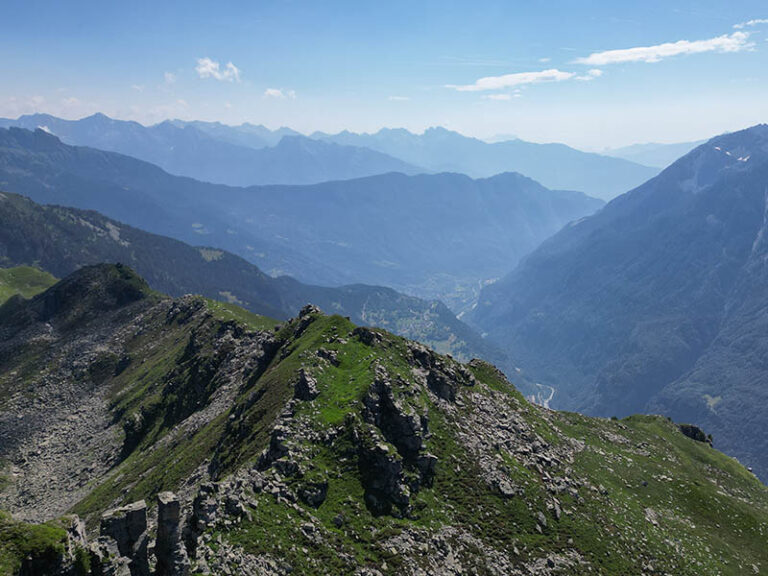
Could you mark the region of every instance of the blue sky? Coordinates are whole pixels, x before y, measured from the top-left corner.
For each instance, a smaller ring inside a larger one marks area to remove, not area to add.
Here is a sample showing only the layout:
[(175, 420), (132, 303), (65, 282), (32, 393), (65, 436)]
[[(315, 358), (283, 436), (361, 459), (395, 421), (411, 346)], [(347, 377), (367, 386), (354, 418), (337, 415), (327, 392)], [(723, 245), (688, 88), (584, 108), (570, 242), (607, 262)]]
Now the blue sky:
[(99, 111), (115, 117), (151, 123), (170, 118), (262, 123), (272, 128), (285, 124), (301, 131), (373, 131), (384, 126), (419, 130), (440, 124), (478, 138), (510, 133), (532, 141), (559, 141), (589, 149), (649, 141), (693, 140), (768, 120), (768, 4), (764, 1), (719, 1), (562, 2), (343, 1), (143, 2), (5, 0), (0, 11), (0, 117), (38, 111), (75, 119)]

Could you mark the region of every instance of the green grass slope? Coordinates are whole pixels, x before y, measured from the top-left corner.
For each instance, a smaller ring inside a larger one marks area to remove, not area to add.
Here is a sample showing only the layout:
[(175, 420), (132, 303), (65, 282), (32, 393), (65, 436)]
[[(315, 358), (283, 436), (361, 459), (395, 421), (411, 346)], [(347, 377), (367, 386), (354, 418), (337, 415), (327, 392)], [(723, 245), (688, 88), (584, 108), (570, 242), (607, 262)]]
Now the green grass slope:
[(13, 295), (19, 294), (27, 299), (43, 291), (51, 286), (56, 282), (56, 278), (50, 274), (33, 267), (27, 266), (19, 266), (14, 268), (0, 269), (0, 305)]
[[(198, 528), (195, 563), (205, 560), (215, 573), (251, 573), (261, 567), (273, 574), (352, 574), (366, 568), (385, 574), (449, 573), (496, 574), (669, 574), (693, 576), (760, 573), (768, 567), (768, 489), (739, 463), (705, 444), (685, 437), (671, 421), (654, 415), (611, 420), (553, 411), (531, 404), (491, 365), (478, 360), (465, 364), (382, 330), (359, 328), (341, 315), (325, 315), (310, 307), (284, 325), (197, 297), (175, 300), (148, 295), (131, 318), (121, 308), (99, 316), (132, 326), (119, 358), (94, 360), (90, 372), (106, 395), (106, 408), (122, 449), (119, 458), (100, 475), (94, 475), (85, 495), (70, 507), (93, 525), (104, 509), (171, 490), (190, 492), (198, 482), (212, 481), (219, 519)], [(23, 364), (41, 356), (29, 355), (9, 367), (27, 374)], [(122, 271), (124, 283), (134, 286), (136, 279)], [(57, 316), (47, 321), (58, 331)], [(100, 341), (101, 351), (113, 343)]]

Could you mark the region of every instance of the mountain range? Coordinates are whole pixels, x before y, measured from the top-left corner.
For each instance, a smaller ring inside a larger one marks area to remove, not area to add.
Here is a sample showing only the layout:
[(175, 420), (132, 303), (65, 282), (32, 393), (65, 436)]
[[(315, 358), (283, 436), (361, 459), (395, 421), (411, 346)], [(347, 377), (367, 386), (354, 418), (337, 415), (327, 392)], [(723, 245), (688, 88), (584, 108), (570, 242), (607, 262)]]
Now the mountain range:
[(658, 173), (658, 169), (617, 158), (582, 152), (561, 144), (535, 144), (518, 139), (490, 144), (443, 128), (430, 128), (420, 135), (401, 129), (384, 129), (374, 134), (339, 133), (334, 135), (317, 133), (307, 137), (287, 128), (271, 131), (263, 127), (246, 124), (231, 126), (215, 123), (172, 120), (146, 127), (138, 123), (112, 119), (99, 113), (73, 122), (41, 113), (12, 119), (0, 119), (0, 127), (19, 127), (31, 130), (43, 129), (59, 137), (64, 143), (122, 153), (157, 165), (171, 173), (209, 182), (240, 186), (264, 184), (310, 184), (325, 181), (355, 178), (395, 171), (410, 174), (429, 172), (456, 172), (483, 179), (503, 172), (518, 172), (554, 189), (577, 190), (602, 199), (609, 199), (638, 185)]
[(168, 121), (148, 127), (135, 122), (114, 120), (100, 113), (74, 122), (43, 114), (21, 116), (17, 120), (0, 119), (0, 127), (19, 127), (32, 130), (41, 129), (57, 136), (66, 143), (120, 153), (155, 164), (173, 174), (191, 177), (203, 181), (238, 186), (261, 184), (307, 184), (339, 179), (347, 179), (396, 171), (413, 174), (425, 171), (377, 151), (351, 146), (342, 146), (310, 139), (287, 130), (272, 133), (266, 129), (249, 125), (231, 128), (205, 123), (184, 123)]
[(344, 145), (360, 146), (391, 155), (434, 172), (459, 172), (475, 178), (485, 178), (504, 172), (518, 172), (532, 178), (548, 188), (580, 191), (604, 200), (608, 200), (641, 184), (658, 173), (658, 169), (638, 164), (627, 160), (583, 152), (562, 144), (537, 144), (518, 139), (491, 143), (468, 137), (441, 127), (427, 129), (423, 134), (415, 134), (403, 129), (383, 129), (373, 134), (357, 134), (346, 131), (334, 135), (321, 133), (312, 134), (312, 138)]
[(698, 424), (714, 435), (716, 445), (752, 467), (763, 479), (768, 478), (768, 399), (765, 333), (768, 315), (766, 201), (768, 174), (768, 126), (762, 125), (712, 139), (689, 153), (646, 184), (610, 202), (596, 214), (565, 227), (525, 259), (510, 275), (483, 290), (477, 306), (468, 318), (514, 358), (533, 380), (556, 387), (553, 405), (605, 416), (653, 411)]
[(241, 314), (234, 318), (197, 295), (174, 299), (155, 292), (127, 266), (104, 264), (81, 269), (30, 299), (13, 295), (0, 309), (0, 506), (14, 515), (0, 513), (0, 569), (3, 574), (131, 575), (234, 574), (366, 574), (399, 575), (476, 573), (497, 576), (584, 574), (667, 574), (694, 576), (758, 574), (767, 561), (768, 489), (736, 461), (711, 448), (701, 430), (659, 417), (637, 416), (616, 421), (552, 411), (528, 403), (493, 366), (478, 360), (465, 364), (383, 331), (357, 327), (341, 316), (326, 316), (310, 306), (276, 329), (270, 320)]
[(68, 146), (44, 130), (0, 129), (0, 189), (21, 193), (40, 203), (51, 203), (96, 210), (107, 216), (148, 231), (170, 236), (191, 244), (203, 244), (237, 253), (272, 275), (291, 275), (305, 282), (328, 285), (352, 283), (383, 284), (423, 298), (443, 300), (458, 313), (473, 303), (482, 283), (505, 274), (524, 255), (565, 224), (596, 211), (603, 203), (578, 192), (552, 191), (516, 173), (478, 180), (457, 174), (417, 175), (390, 174), (307, 186), (225, 187), (170, 175), (156, 166), (121, 155), (89, 148)]
[[(311, 303), (327, 311), (347, 316), (358, 324), (378, 326), (421, 342), (463, 360), (479, 357), (507, 366), (507, 357), (455, 317), (444, 304), (401, 294), (389, 288), (359, 284), (331, 288), (304, 284), (286, 276), (275, 278), (266, 275), (254, 265), (226, 251), (207, 247), (194, 247), (173, 239), (148, 233), (108, 218), (98, 213), (57, 206), (40, 206), (28, 199), (14, 194), (0, 192), (0, 270), (15, 280), (15, 290), (30, 296), (51, 285), (55, 277), (62, 278), (85, 266), (106, 262), (120, 262), (139, 270), (153, 289), (175, 296), (195, 293), (223, 302), (222, 307), (231, 311), (233, 303), (253, 313), (274, 318), (276, 322), (293, 316), (306, 304)], [(19, 266), (33, 266), (50, 274), (42, 277)], [(18, 279), (28, 277), (27, 286)], [(0, 281), (0, 295), (6, 292)], [(518, 377), (517, 382), (525, 387), (524, 380)]]

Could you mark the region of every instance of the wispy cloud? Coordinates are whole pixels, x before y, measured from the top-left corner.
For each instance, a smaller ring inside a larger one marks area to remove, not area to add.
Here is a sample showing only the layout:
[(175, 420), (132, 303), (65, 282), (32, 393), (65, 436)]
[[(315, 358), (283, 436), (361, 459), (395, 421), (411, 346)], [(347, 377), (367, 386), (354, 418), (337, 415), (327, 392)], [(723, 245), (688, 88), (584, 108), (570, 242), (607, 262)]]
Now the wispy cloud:
[(177, 78), (176, 74), (175, 74), (171, 72), (164, 72), (164, 83), (166, 86), (170, 86), (176, 82)]
[(536, 72), (528, 72), (516, 73), (498, 76), (491, 76), (478, 79), (475, 83), (467, 85), (447, 85), (446, 87), (450, 88), (463, 92), (474, 92), (496, 90), (532, 84), (547, 82), (558, 82), (571, 79), (576, 75), (574, 73), (561, 71), (557, 69), (550, 69)]
[(297, 96), (295, 90), (287, 90), (281, 89), (269, 88), (264, 91), (263, 98), (284, 99), (296, 99)]
[(236, 82), (240, 82), (240, 71), (232, 62), (228, 62), (222, 69), (220, 63), (209, 58), (205, 57), (197, 60), (197, 65), (195, 69), (201, 79), (212, 78), (221, 81)]
[(576, 59), (576, 63), (594, 66), (602, 66), (619, 63), (641, 62), (654, 63), (670, 57), (711, 52), (726, 53), (733, 53), (750, 49), (755, 45), (749, 41), (749, 34), (744, 32), (734, 32), (733, 34), (720, 36), (706, 40), (694, 41), (683, 40), (651, 46), (596, 52), (586, 57)]
[(390, 101), (396, 101), (401, 102), (406, 101), (410, 101), (411, 98), (407, 96), (401, 96), (393, 95), (388, 97), (389, 102)]
[[(508, 101), (512, 100), (513, 96), (512, 94), (501, 93), (497, 94), (491, 94), (483, 95), (482, 98), (484, 99), (496, 101)], [(520, 97), (520, 94), (514, 94), (514, 97)]]
[(145, 86), (141, 85), (134, 84), (130, 87), (137, 92), (141, 93), (144, 91), (144, 87)]
[(738, 30), (746, 28), (751, 27), (768, 24), (768, 19), (754, 19), (734, 25), (733, 28)]

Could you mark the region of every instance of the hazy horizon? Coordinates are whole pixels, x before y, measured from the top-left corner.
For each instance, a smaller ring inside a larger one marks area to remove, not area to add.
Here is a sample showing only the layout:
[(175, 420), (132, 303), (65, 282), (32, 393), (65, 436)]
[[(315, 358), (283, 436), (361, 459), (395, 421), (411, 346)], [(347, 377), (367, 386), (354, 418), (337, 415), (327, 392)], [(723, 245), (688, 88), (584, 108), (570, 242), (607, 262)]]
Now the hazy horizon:
[(319, 6), (306, 2), (235, 3), (213, 14), (204, 7), (170, 2), (157, 6), (147, 1), (117, 8), (82, 0), (59, 6), (41, 6), (33, 2), (9, 2), (0, 27), (0, 70), (6, 80), (0, 88), (0, 117), (41, 112), (72, 119), (100, 112), (114, 118), (153, 124), (169, 118), (290, 127), (301, 132), (374, 132), (383, 127), (403, 127), (417, 134), (434, 125), (483, 139), (510, 133), (531, 142), (561, 142), (581, 149), (598, 150), (648, 142), (674, 143), (699, 140), (768, 120), (766, 37), (768, 18), (763, 4), (754, 0), (734, 5), (721, 1), (667, 3), (656, 0), (636, 7), (603, 2), (587, 12), (566, 2), (513, 6), (503, 2), (486, 2), (480, 11), (465, 3), (389, 3), (387, 7), (340, 2)]

